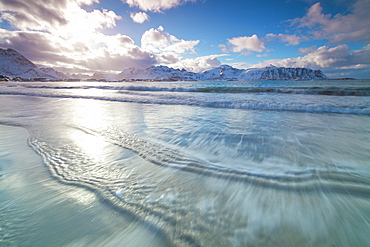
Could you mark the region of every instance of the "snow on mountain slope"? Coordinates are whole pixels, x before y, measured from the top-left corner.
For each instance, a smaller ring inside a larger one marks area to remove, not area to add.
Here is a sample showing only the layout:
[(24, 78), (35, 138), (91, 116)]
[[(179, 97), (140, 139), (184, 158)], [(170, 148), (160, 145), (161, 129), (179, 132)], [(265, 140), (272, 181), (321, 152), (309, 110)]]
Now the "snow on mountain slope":
[(327, 77), (319, 70), (313, 70), (305, 68), (289, 68), (270, 66), (263, 68), (237, 69), (227, 65), (222, 65), (218, 67), (201, 73), (195, 73), (184, 70), (175, 69), (164, 66), (153, 66), (146, 69), (138, 68), (130, 68), (125, 70), (116, 76), (117, 80), (190, 80), (264, 80), (268, 79), (273, 80), (302, 79), (326, 79)]
[(199, 80), (200, 78), (199, 74), (182, 70), (170, 68), (166, 66), (152, 66), (146, 69), (138, 68), (130, 68), (123, 71), (116, 76), (117, 80), (177, 80), (175, 81), (182, 80)]
[(326, 77), (321, 70), (313, 70), (305, 68), (287, 68), (281, 67), (269, 66), (262, 69), (249, 69), (244, 73), (240, 79), (268, 79), (277, 80), (298, 79), (326, 79)]
[(273, 80), (303, 79), (325, 79), (327, 78), (321, 70), (313, 70), (305, 68), (289, 68), (270, 66), (263, 68), (237, 69), (227, 65), (221, 65), (223, 66), (202, 73), (204, 80), (214, 80), (218, 79), (225, 80), (264, 80), (268, 79)]
[(235, 79), (236, 80), (240, 78), (240, 75), (245, 71), (243, 70), (234, 68), (228, 65), (221, 65), (221, 66), (204, 72), (201, 74), (202, 80), (231, 80)]
[(44, 70), (40, 69), (34, 64), (22, 55), (16, 51), (12, 49), (4, 49), (0, 48), (0, 75), (3, 75), (11, 77), (32, 78), (60, 79), (55, 75), (47, 73), (47, 69)]

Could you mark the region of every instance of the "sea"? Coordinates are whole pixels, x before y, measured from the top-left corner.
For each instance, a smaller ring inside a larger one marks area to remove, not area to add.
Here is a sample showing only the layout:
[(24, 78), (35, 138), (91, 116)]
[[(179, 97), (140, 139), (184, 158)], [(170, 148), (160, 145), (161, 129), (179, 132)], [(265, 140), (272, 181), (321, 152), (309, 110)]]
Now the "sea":
[(91, 82), (0, 82), (0, 246), (38, 247), (47, 246), (130, 246), (134, 247), (161, 246), (265, 246), (284, 247), (308, 246), (323, 247), (370, 247), (370, 80), (268, 80), (258, 81)]

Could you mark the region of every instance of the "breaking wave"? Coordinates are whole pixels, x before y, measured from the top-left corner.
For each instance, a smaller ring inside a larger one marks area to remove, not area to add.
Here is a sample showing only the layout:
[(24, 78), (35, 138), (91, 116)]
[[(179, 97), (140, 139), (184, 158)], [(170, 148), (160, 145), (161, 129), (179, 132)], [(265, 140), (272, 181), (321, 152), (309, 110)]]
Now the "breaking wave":
[[(231, 90), (237, 91), (238, 89), (222, 88), (224, 89), (207, 88), (197, 89), (199, 93), (206, 91), (211, 94), (214, 90), (219, 91), (212, 97), (203, 97), (190, 90), (187, 94), (170, 95), (165, 92), (187, 92), (183, 89), (163, 90), (163, 88), (157, 88), (148, 91), (146, 88), (139, 87), (135, 90), (120, 90), (113, 92), (105, 92), (94, 95), (90, 95), (88, 90), (77, 93), (65, 91), (38, 91), (26, 92), (11, 90), (1, 91), (0, 95), (20, 95), (42, 97), (61, 98), (88, 99), (109, 101), (118, 102), (129, 102), (150, 104), (183, 105), (216, 108), (255, 110), (290, 111), (318, 113), (334, 113), (370, 115), (370, 106), (363, 100), (357, 103), (349, 100), (347, 105), (344, 101), (339, 99), (335, 100), (340, 103), (329, 101), (326, 104), (324, 101), (316, 102), (315, 104), (296, 101), (289, 99), (285, 102), (286, 99), (278, 98), (274, 100), (264, 100), (264, 98), (258, 99), (255, 97), (247, 97), (237, 100), (221, 96), (217, 97), (222, 93), (226, 93)], [(268, 89), (249, 89), (250, 91), (262, 93)], [(282, 89), (272, 89), (275, 91), (285, 91)], [(163, 93), (151, 93), (156, 90)], [(324, 94), (325, 91), (321, 91), (319, 94)], [(286, 90), (285, 94), (290, 93)], [(364, 91), (368, 94), (370, 92)]]
[(197, 88), (175, 87), (142, 86), (128, 85), (130, 86), (98, 86), (94, 85), (86, 86), (60, 86), (38, 85), (28, 85), (24, 87), (38, 89), (101, 89), (105, 90), (128, 91), (158, 92), (191, 92), (214, 93), (266, 93), (297, 94), (320, 95), (347, 96), (370, 96), (370, 87), (350, 87), (346, 88), (334, 87), (295, 87), (291, 88), (259, 87), (203, 87)]
[(293, 94), (298, 94), (319, 95), (323, 95), (344, 96), (370, 96), (370, 88), (337, 88), (333, 87), (325, 88), (313, 87), (291, 88), (250, 88), (240, 87), (242, 88), (234, 87), (208, 87), (204, 88), (200, 88), (196, 91), (203, 92), (226, 93), (270, 93)]

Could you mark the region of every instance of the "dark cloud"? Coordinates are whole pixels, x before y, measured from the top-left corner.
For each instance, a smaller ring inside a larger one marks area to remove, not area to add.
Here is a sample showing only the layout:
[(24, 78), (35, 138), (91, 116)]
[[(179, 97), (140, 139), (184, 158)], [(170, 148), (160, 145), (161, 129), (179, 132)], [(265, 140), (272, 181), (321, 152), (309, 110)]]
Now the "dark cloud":
[(44, 33), (36, 32), (20, 32), (11, 32), (1, 33), (2, 37), (1, 42), (2, 46), (16, 50), (29, 59), (38, 63), (43, 62), (56, 61), (67, 62), (69, 59), (62, 56), (58, 55), (61, 51), (67, 51), (67, 49), (60, 47), (53, 46), (48, 33)]
[(0, 11), (7, 11), (8, 13), (4, 18), (17, 28), (25, 27), (29, 26), (29, 29), (33, 29), (38, 26), (41, 27), (45, 25), (41, 23), (48, 23), (52, 26), (64, 25), (68, 23), (63, 14), (67, 5), (68, 0), (6, 0), (2, 0), (2, 4), (0, 6)]

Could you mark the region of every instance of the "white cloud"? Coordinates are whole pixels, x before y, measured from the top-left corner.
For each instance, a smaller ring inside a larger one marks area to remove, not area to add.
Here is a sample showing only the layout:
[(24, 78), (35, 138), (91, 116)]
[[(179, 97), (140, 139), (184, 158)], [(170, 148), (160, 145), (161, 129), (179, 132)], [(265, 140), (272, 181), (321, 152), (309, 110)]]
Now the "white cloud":
[(164, 28), (161, 26), (156, 29), (152, 28), (148, 30), (142, 35), (141, 42), (141, 47), (146, 51), (151, 52), (157, 54), (163, 53), (167, 53), (172, 52), (170, 53), (180, 54), (188, 52), (193, 53), (195, 52), (195, 46), (199, 44), (199, 40), (191, 40), (187, 41), (182, 39), (178, 39), (178, 38), (166, 32), (164, 32)]
[(186, 40), (180, 39), (164, 31), (164, 27), (160, 26), (156, 29), (152, 28), (144, 32), (141, 39), (141, 48), (145, 51), (154, 54), (158, 64), (168, 65), (169, 66), (175, 68), (183, 69), (184, 68), (190, 71), (201, 71), (205, 68), (212, 67), (216, 63), (218, 64), (217, 56), (212, 56), (202, 57), (194, 59), (182, 59), (184, 54), (189, 54), (195, 53), (195, 46), (199, 44), (199, 40)]
[(116, 15), (113, 11), (109, 11), (104, 9), (102, 11), (96, 10), (89, 12), (84, 10), (79, 6), (75, 5), (69, 7), (67, 13), (65, 13), (65, 18), (68, 20), (66, 25), (61, 26), (56, 29), (50, 29), (46, 30), (57, 36), (60, 36), (66, 39), (85, 40), (89, 39), (93, 39), (96, 34), (100, 34), (103, 29), (107, 28), (111, 28), (116, 25), (116, 21), (122, 18)]
[(222, 51), (220, 52), (228, 53), (229, 51), (226, 45), (222, 44), (220, 44), (219, 46), (218, 44), (218, 48)]
[(122, 0), (122, 2), (126, 3), (131, 7), (137, 7), (144, 11), (161, 12), (164, 10), (176, 7), (177, 6), (184, 4), (187, 2), (194, 2), (197, 0)]
[(358, 0), (352, 7), (351, 5), (350, 13), (346, 14), (337, 14), (333, 16), (330, 14), (323, 14), (323, 8), (319, 2), (311, 6), (307, 13), (304, 17), (291, 20), (292, 24), (295, 25), (299, 28), (308, 28), (314, 39), (328, 39), (330, 45), (335, 45), (347, 42), (358, 42), (358, 41), (367, 43), (370, 42), (370, 1), (368, 0)]
[(139, 12), (135, 13), (130, 13), (130, 16), (134, 22), (142, 24), (143, 23), (148, 20), (149, 20), (149, 16), (144, 12)]
[(231, 50), (234, 52), (241, 52), (245, 51), (248, 52), (252, 51), (261, 52), (266, 49), (265, 48), (265, 42), (259, 39), (257, 35), (251, 35), (253, 36), (236, 37), (228, 40), (228, 43), (232, 45)]
[(63, 39), (44, 32), (26, 31), (11, 31), (0, 29), (0, 33), (1, 41), (0, 45), (8, 48), (12, 48), (18, 51), (36, 64), (43, 64), (54, 67), (60, 67), (67, 68), (63, 72), (73, 72), (74, 69), (91, 73), (95, 71), (114, 71), (118, 72), (128, 67), (149, 67), (157, 62), (155, 56), (148, 52), (142, 50), (140, 47), (136, 46), (131, 38), (127, 36), (118, 34), (111, 36), (106, 36), (102, 34), (93, 35), (94, 41), (86, 40), (86, 42)]
[(157, 64), (164, 64), (169, 65), (178, 63), (181, 59), (181, 58), (178, 54), (171, 52), (166, 52), (164, 53), (154, 55), (156, 56)]
[(224, 56), (228, 56), (228, 54), (216, 54), (218, 55), (213, 55), (197, 57), (197, 58), (179, 60), (176, 64), (171, 64), (171, 67), (176, 68), (183, 69), (183, 68), (187, 70), (187, 71), (196, 72), (196, 73), (211, 69), (217, 67), (221, 65), (221, 63), (218, 58)]
[[(211, 67), (219, 63), (216, 56), (182, 61), (182, 55), (188, 53), (195, 53), (195, 46), (199, 44), (199, 40), (188, 40), (180, 39), (164, 31), (163, 27), (148, 30), (142, 35), (141, 47), (137, 46), (131, 38), (123, 34), (107, 35), (102, 32), (106, 29), (114, 27), (120, 18), (115, 12), (107, 10), (99, 10), (87, 11), (82, 8), (82, 4), (91, 4), (98, 0), (50, 0), (45, 5), (42, 1), (30, 0), (26, 2), (19, 0), (2, 2), (0, 21), (6, 20), (19, 30), (15, 31), (0, 29), (0, 46), (6, 48), (12, 48), (20, 52), (33, 62), (41, 65), (45, 65), (61, 69), (62, 72), (71, 72), (75, 70), (93, 73), (94, 72), (114, 71), (118, 72), (128, 67), (147, 67), (158, 64), (185, 66), (199, 64), (200, 69)], [(158, 10), (186, 2), (182, 1), (173, 2), (168, 1), (159, 1)], [(145, 20), (148, 16), (143, 12), (131, 14), (134, 20), (139, 22)], [(141, 1), (141, 4), (153, 4), (157, 1)], [(48, 11), (38, 17), (38, 12), (43, 11), (46, 6)]]
[(270, 33), (266, 35), (266, 37), (271, 38), (275, 38), (279, 39), (284, 42), (285, 42), (289, 43), (286, 45), (297, 45), (301, 43), (302, 41), (306, 41), (308, 40), (307, 37), (300, 36), (294, 35), (280, 34), (276, 34)]
[(317, 49), (317, 46), (315, 45), (312, 46), (304, 48), (299, 48), (299, 54), (305, 54), (313, 52)]
[(253, 52), (251, 51), (246, 51), (240, 54), (244, 56), (249, 56), (253, 55)]
[(234, 63), (229, 63), (229, 65), (235, 68), (242, 69), (247, 69), (252, 67), (254, 65), (249, 64), (251, 63), (241, 62), (236, 62)]
[[(20, 52), (32, 61), (38, 64), (46, 64), (58, 67), (78, 68), (79, 70), (90, 71), (103, 71), (108, 70), (121, 71), (125, 68), (130, 67), (147, 67), (156, 63), (155, 56), (135, 45), (133, 40), (128, 36), (119, 34), (113, 35), (107, 35), (102, 32), (106, 29), (114, 27), (120, 18), (115, 12), (107, 10), (94, 10), (89, 12), (83, 9), (81, 5), (90, 4), (98, 0), (52, 0), (48, 1), (30, 0), (25, 1), (21, 0), (12, 0), (10, 1), (2, 1), (0, 8), (1, 13), (0, 20), (5, 20), (18, 29), (15, 31), (0, 29), (0, 46), (7, 48), (12, 48)], [(40, 13), (45, 10), (45, 13)]]
[(351, 50), (349, 46), (344, 44), (345, 45), (339, 45), (335, 47), (323, 46), (316, 49), (309, 53), (307, 55), (294, 58), (289, 58), (278, 60), (268, 60), (264, 61), (264, 64), (272, 64), (276, 66), (289, 67), (305, 67), (314, 69), (329, 68), (333, 69), (354, 68), (370, 68), (370, 44), (366, 46), (359, 50)]

